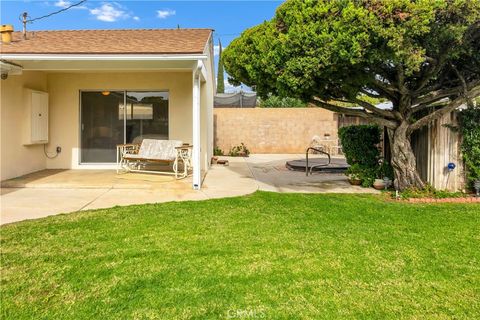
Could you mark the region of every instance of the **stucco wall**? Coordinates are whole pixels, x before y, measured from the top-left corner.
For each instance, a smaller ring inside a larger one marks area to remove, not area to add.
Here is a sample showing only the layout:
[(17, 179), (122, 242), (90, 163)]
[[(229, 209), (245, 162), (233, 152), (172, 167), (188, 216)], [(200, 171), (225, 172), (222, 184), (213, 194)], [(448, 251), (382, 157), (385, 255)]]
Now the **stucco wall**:
[(318, 136), (327, 145), (331, 146), (333, 151), (338, 140), (336, 115), (332, 112), (318, 108), (214, 108), (215, 145), (225, 152), (229, 151), (232, 146), (239, 145), (242, 141), (252, 153), (303, 153), (310, 144), (314, 136)]
[(23, 88), (27, 88), (42, 91), (47, 91), (47, 78), (45, 74), (41, 72), (30, 72), (26, 71), (21, 75), (11, 75), (5, 80), (1, 80), (0, 84), (1, 90), (1, 103), (0, 107), (1, 111), (1, 164), (0, 179), (3, 180), (26, 174), (35, 171), (45, 169), (46, 165), (46, 158), (43, 152), (43, 145), (35, 145), (27, 146), (23, 145), (25, 120), (27, 111), (24, 102)]
[(51, 151), (57, 146), (61, 146), (63, 151), (58, 157), (47, 161), (47, 168), (79, 168), (80, 141), (79, 136), (79, 90), (169, 90), (169, 138), (181, 140), (188, 143), (192, 143), (192, 74), (188, 72), (129, 72), (127, 73), (48, 73), (48, 90), (50, 94), (50, 142), (48, 146)]

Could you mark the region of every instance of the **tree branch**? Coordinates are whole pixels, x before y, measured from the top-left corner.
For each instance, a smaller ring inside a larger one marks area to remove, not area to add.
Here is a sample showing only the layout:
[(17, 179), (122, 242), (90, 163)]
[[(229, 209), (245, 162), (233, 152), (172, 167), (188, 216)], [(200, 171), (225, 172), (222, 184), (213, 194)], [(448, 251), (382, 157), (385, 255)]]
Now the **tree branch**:
[(413, 131), (421, 128), (431, 122), (454, 110), (460, 106), (465, 103), (470, 99), (480, 95), (480, 84), (468, 92), (466, 96), (460, 96), (453, 100), (446, 106), (433, 112), (418, 120), (409, 127), (409, 132), (413, 132)]
[(438, 74), (438, 73), (443, 67), (444, 66), (447, 55), (448, 54), (442, 54), (438, 60), (433, 58), (427, 57), (426, 56), (426, 61), (430, 63), (430, 67), (426, 70), (419, 82), (417, 87), (415, 91), (415, 93), (420, 93), (420, 92), (428, 83), (434, 75)]
[[(436, 90), (431, 92), (427, 94), (414, 99), (411, 103), (417, 106), (413, 108), (416, 112), (415, 108), (424, 109), (419, 105), (428, 105), (438, 101), (445, 98), (455, 95), (465, 94), (465, 90), (463, 85), (459, 86), (453, 87), (452, 88)], [(464, 85), (468, 88), (474, 88), (480, 84), (480, 80), (476, 80)]]
[(442, 99), (456, 94), (460, 94), (462, 89), (462, 87), (461, 86), (457, 86), (452, 88), (433, 91), (425, 95), (413, 99), (412, 104), (415, 105), (427, 105)]
[(397, 83), (400, 93), (404, 95), (407, 94), (408, 94), (409, 90), (408, 89), (405, 85), (405, 75), (404, 70), (402, 66), (398, 64), (396, 67), (397, 77)]
[(468, 86), (464, 78), (455, 66), (456, 65), (451, 64), (451, 67), (454, 71), (461, 83), (462, 84), (463, 94), (467, 100), (467, 104), (469, 107), (473, 107), (473, 103), (472, 99), (467, 98), (468, 90)]
[(386, 110), (380, 109), (373, 105), (367, 102), (357, 98), (356, 98), (352, 100), (354, 101), (352, 102), (356, 103), (361, 106), (365, 109), (385, 118), (395, 118), (392, 112), (388, 110)]
[(395, 88), (390, 87), (381, 81), (375, 79), (371, 81), (371, 84), (374, 90), (386, 96), (389, 100), (391, 99), (395, 99), (397, 98), (396, 93), (398, 90)]
[(316, 107), (320, 107), (337, 113), (358, 116), (364, 118), (383, 126), (393, 129), (397, 127), (396, 122), (379, 117), (375, 116), (371, 113), (368, 113), (364, 110), (350, 108), (338, 106), (323, 101), (319, 98), (315, 97), (309, 104)]
[[(410, 115), (420, 111), (426, 109), (434, 107), (442, 107), (446, 106), (450, 103), (447, 98), (441, 98), (443, 99), (439, 99), (439, 101), (429, 102), (431, 103), (421, 104), (416, 106), (411, 109)], [(448, 101), (440, 101), (444, 99), (445, 99)]]

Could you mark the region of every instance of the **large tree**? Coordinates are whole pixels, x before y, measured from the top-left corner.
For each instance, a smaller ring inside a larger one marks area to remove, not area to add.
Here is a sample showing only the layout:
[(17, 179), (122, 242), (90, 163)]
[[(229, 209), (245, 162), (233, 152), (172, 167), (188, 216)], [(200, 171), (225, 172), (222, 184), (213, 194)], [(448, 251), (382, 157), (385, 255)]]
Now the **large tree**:
[[(424, 184), (416, 169), (416, 162), (410, 142), (411, 133), (464, 104), (470, 104), (471, 99), (480, 94), (480, 0), (288, 0), (278, 8), (273, 19), (247, 30), (230, 44), (223, 54), (222, 60), (233, 84), (240, 82), (256, 87), (257, 92), (264, 97), (270, 94), (299, 97), (313, 105), (336, 112), (360, 116), (387, 128), (391, 148), (396, 187), (401, 190), (412, 187), (423, 188)], [(367, 101), (366, 96), (390, 100), (393, 106), (391, 110), (380, 109)], [(360, 106), (363, 108), (352, 108), (348, 106)]]

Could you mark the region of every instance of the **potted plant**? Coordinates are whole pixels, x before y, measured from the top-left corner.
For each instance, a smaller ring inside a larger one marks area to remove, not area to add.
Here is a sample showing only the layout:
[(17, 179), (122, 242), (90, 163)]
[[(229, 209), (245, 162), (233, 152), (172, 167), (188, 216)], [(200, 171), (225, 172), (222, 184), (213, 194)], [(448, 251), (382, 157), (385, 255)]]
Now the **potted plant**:
[(248, 157), (250, 153), (250, 152), (244, 143), (243, 142), (239, 145), (235, 146), (231, 148), (229, 152), (229, 156), (236, 157)]
[(349, 183), (353, 185), (361, 185), (362, 182), (361, 177), (361, 168), (359, 164), (355, 163), (349, 167), (345, 173), (348, 178)]

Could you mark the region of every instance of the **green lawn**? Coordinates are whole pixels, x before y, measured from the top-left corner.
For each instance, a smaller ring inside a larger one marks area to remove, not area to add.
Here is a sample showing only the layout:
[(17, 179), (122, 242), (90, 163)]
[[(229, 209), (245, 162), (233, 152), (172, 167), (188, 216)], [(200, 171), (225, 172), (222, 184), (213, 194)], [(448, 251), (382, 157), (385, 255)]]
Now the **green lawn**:
[(248, 319), (375, 318), (480, 318), (480, 205), (466, 204), (415, 205), (403, 203), (384, 202), (380, 197), (369, 195), (305, 195), (258, 192), (250, 196), (217, 200), (122, 207), (58, 216), (1, 227), (1, 319), (195, 319), (214, 318)]

